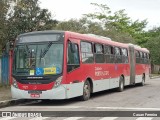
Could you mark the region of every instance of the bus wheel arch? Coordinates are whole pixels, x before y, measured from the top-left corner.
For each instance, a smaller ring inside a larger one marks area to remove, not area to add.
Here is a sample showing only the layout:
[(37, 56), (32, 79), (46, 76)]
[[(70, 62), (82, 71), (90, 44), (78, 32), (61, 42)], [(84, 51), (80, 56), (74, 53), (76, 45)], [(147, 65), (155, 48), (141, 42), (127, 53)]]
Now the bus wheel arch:
[(83, 94), (81, 97), (80, 95), (80, 99), (83, 101), (85, 101), (89, 100), (90, 96), (91, 96), (91, 92), (93, 92), (93, 83), (91, 79), (92, 78), (87, 78), (84, 82), (83, 90)]
[(93, 82), (91, 78), (89, 77), (85, 80), (88, 80), (90, 84), (91, 90), (90, 92), (93, 93)]
[(118, 92), (122, 92), (124, 89), (125, 83), (125, 79), (123, 73), (119, 78), (119, 83)]

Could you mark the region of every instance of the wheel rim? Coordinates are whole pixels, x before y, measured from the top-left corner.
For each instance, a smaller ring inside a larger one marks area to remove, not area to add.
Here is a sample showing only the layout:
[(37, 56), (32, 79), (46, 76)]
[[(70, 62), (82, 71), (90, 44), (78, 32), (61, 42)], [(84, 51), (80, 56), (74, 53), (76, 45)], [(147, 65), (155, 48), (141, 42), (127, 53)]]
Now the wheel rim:
[(142, 83), (144, 86), (145, 82), (145, 77), (143, 75), (142, 79)]
[(89, 98), (90, 96), (90, 87), (88, 83), (87, 82), (84, 86), (84, 96), (85, 98)]
[(121, 82), (121, 86), (120, 84), (121, 89), (123, 89), (123, 85), (124, 87), (123, 82), (122, 80)]

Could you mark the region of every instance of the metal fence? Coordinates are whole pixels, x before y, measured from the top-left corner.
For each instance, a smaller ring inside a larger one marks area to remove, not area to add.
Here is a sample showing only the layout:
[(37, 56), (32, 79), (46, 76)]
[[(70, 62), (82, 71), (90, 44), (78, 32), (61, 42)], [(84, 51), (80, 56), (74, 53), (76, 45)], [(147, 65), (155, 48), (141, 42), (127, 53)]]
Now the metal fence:
[(2, 83), (1, 72), (2, 72), (1, 63), (1, 56), (0, 59), (0, 85)]
[(2, 56), (1, 61), (1, 83), (2, 85), (6, 85), (9, 84), (9, 54), (8, 53), (4, 53)]

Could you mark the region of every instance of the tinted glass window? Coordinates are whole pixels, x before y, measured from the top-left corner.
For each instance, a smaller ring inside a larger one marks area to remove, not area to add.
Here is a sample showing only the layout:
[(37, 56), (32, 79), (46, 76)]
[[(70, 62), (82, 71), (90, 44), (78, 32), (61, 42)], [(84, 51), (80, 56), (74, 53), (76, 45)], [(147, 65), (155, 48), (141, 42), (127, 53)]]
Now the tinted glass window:
[(75, 49), (76, 50), (72, 51), (71, 44), (69, 41), (68, 46), (68, 51), (67, 64), (67, 71), (69, 72), (79, 67), (80, 65), (79, 54), (78, 45), (76, 44), (74, 44)]
[(143, 58), (143, 54), (144, 53), (140, 52), (140, 58)]
[(107, 54), (111, 54), (111, 46), (104, 46), (104, 53)]
[(139, 51), (136, 51), (136, 56), (137, 58), (141, 56), (140, 55)]
[(115, 48), (115, 55), (121, 55), (120, 50), (120, 48), (116, 47)]
[(136, 51), (136, 63), (140, 63), (140, 52), (138, 51)]
[(95, 57), (95, 62), (98, 63), (104, 63), (105, 61), (104, 55), (103, 52), (103, 45), (99, 44), (95, 44), (95, 52), (96, 50)]
[(115, 48), (115, 62), (118, 63), (122, 63), (122, 59), (121, 52), (120, 48), (116, 47)]
[(121, 50), (122, 52), (123, 57), (124, 56), (128, 56), (128, 54), (127, 49), (122, 48)]
[(94, 59), (92, 49), (92, 43), (86, 42), (81, 42), (81, 49), (82, 59), (82, 63), (93, 63), (94, 61)]
[(122, 53), (122, 63), (128, 63), (128, 53), (127, 49), (123, 48), (121, 49)]
[(100, 44), (96, 44), (95, 47), (96, 53), (103, 53), (103, 46)]
[(106, 45), (105, 48), (105, 55), (106, 63), (114, 63), (114, 59), (115, 57), (114, 52), (114, 48), (111, 46)]
[(92, 44), (88, 42), (81, 42), (81, 52), (93, 53), (92, 52)]

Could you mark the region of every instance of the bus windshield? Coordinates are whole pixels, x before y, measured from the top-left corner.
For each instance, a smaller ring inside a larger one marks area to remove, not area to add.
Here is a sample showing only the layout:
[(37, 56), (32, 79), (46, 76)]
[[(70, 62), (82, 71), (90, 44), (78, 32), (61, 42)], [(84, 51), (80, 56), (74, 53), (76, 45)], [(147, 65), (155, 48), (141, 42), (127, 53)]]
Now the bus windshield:
[(60, 74), (62, 71), (63, 52), (63, 44), (51, 42), (47, 42), (43, 43), (39, 43), (33, 44), (34, 43), (21, 44), (17, 45), (14, 50), (14, 57), (13, 70), (13, 74), (16, 75), (33, 75), (38, 76), (47, 75), (51, 75)]

